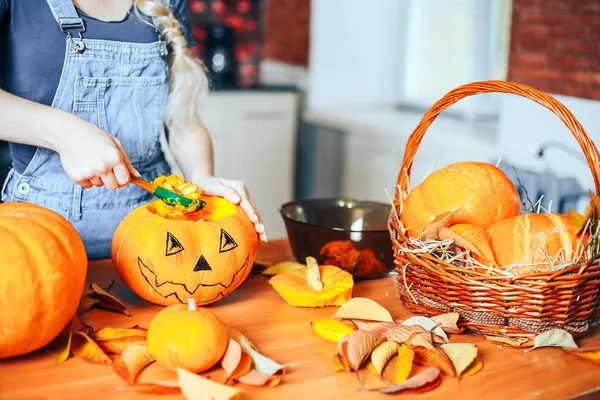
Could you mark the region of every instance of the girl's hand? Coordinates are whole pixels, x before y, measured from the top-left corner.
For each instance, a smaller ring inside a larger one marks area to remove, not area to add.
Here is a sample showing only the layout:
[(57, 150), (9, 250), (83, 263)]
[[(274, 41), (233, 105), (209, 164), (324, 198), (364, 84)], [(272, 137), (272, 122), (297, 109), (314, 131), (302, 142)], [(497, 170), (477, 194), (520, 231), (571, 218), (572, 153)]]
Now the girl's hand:
[(257, 211), (243, 182), (234, 180), (219, 178), (210, 175), (206, 175), (192, 180), (192, 182), (208, 195), (220, 196), (228, 200), (234, 204), (238, 204), (247, 214), (249, 218), (254, 224), (261, 241), (265, 242), (268, 241), (262, 220)]
[(135, 169), (131, 163), (119, 140), (105, 131), (92, 124), (82, 124), (76, 134), (72, 135), (68, 140), (61, 142), (57, 148), (63, 167), (70, 178), (75, 182), (85, 188), (105, 186), (110, 191), (129, 184), (131, 174), (139, 177), (139, 173)]

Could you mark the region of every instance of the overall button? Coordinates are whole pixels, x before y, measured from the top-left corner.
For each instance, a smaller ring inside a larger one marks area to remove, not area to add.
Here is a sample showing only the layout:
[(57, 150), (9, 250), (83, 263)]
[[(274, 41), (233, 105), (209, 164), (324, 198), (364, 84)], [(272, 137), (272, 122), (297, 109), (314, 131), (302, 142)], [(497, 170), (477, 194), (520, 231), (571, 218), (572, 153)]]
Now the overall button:
[(30, 192), (30, 185), (27, 183), (20, 183), (18, 187), (18, 192), (22, 194), (26, 194)]

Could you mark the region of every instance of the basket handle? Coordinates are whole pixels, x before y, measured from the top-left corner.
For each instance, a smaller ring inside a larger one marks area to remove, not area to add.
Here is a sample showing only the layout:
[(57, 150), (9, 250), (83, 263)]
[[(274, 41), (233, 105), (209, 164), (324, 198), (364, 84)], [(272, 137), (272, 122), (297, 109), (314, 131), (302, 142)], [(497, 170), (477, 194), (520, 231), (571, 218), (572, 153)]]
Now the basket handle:
[(400, 197), (404, 192), (408, 192), (409, 179), (415, 154), (425, 133), (440, 113), (448, 108), (463, 98), (482, 93), (505, 93), (519, 95), (534, 101), (555, 113), (571, 132), (580, 145), (589, 165), (595, 183), (596, 193), (600, 193), (600, 155), (596, 147), (574, 115), (560, 102), (546, 93), (525, 85), (517, 83), (493, 80), (479, 82), (474, 82), (457, 87), (449, 92), (432, 106), (426, 113), (408, 139), (405, 149), (404, 157), (399, 171), (395, 193), (394, 204), (397, 208), (400, 204)]

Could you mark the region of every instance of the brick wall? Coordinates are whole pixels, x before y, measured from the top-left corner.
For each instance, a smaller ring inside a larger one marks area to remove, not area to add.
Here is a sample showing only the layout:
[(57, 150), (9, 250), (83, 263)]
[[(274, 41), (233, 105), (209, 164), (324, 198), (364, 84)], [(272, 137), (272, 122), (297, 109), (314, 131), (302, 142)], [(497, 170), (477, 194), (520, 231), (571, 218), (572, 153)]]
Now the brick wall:
[(530, 85), (546, 92), (596, 100), (600, 100), (600, 0), (513, 0), (513, 13), (511, 33), (511, 46), (509, 60), (508, 79), (514, 81)]
[(264, 53), (265, 59), (275, 60), (298, 65), (308, 65), (308, 57), (310, 22), (310, 0), (267, 0), (266, 15), (265, 46)]

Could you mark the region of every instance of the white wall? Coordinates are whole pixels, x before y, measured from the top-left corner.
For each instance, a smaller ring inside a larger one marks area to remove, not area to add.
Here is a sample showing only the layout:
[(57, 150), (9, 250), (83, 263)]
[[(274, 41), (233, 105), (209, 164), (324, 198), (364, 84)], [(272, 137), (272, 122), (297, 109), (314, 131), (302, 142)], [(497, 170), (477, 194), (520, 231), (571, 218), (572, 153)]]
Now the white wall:
[(312, 108), (347, 106), (378, 106), (392, 104), (397, 99), (401, 74), (400, 52), (398, 48), (404, 24), (401, 11), (404, 6), (405, 0), (311, 0), (311, 43), (309, 57), (309, 73), (307, 107)]

